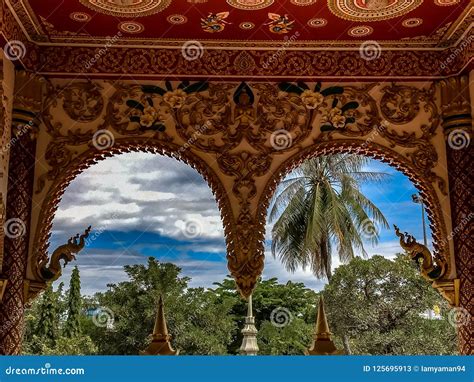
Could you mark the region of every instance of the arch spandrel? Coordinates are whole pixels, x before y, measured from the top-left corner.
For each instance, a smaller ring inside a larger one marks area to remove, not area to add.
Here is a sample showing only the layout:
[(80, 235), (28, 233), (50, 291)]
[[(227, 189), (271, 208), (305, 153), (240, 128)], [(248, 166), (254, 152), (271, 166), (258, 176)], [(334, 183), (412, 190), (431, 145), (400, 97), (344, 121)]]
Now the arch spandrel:
[[(194, 166), (206, 179), (215, 193), (222, 215), (226, 237), (229, 269), (244, 296), (249, 296), (263, 268), (263, 240), (267, 205), (277, 182), (301, 161), (312, 156), (341, 151), (359, 152), (387, 162), (399, 168), (415, 182), (426, 200), (435, 243), (435, 257), (448, 263), (448, 278), (455, 274), (452, 250), (444, 239), (451, 230), (444, 142), (440, 126), (439, 102), (434, 85), (423, 83), (391, 84), (359, 84), (301, 83), (297, 84), (218, 82), (201, 83), (153, 82), (136, 83), (99, 81), (88, 82), (80, 81), (52, 80), (44, 105), (43, 121), (38, 134), (38, 162), (36, 167), (34, 205), (32, 224), (36, 229), (30, 242), (29, 278), (39, 279), (38, 266), (47, 259), (47, 241), (54, 212), (64, 189), (71, 180), (87, 166), (104, 157), (131, 150), (144, 150), (174, 156)], [(102, 144), (107, 146), (110, 139), (114, 144), (103, 149)]]

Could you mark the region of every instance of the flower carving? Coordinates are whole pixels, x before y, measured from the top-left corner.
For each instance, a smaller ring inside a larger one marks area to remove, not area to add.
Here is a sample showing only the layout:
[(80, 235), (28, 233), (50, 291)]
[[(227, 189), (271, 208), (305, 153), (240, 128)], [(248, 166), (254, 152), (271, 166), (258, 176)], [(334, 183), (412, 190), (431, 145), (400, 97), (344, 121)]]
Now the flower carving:
[(324, 97), (320, 92), (316, 92), (309, 89), (305, 90), (304, 90), (300, 97), (304, 105), (309, 109), (315, 109), (319, 107), (323, 102), (324, 101)]
[(187, 94), (184, 90), (180, 89), (175, 89), (177, 90), (169, 91), (163, 95), (163, 100), (167, 103), (173, 108), (177, 109), (181, 108), (184, 104), (187, 96)]

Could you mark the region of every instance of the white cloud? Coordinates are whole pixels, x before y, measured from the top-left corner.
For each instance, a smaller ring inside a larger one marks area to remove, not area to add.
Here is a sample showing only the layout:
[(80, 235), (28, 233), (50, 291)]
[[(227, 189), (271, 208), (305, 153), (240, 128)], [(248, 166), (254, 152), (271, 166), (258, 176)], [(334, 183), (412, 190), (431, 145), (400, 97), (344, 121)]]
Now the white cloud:
[(172, 238), (182, 239), (184, 226), (190, 222), (197, 222), (199, 226), (199, 238), (214, 238), (223, 237), (223, 228), (218, 208), (211, 190), (199, 174), (192, 168), (171, 158), (151, 154), (135, 153), (128, 153), (102, 161), (88, 169), (77, 177), (66, 190), (54, 219), (53, 240), (70, 236), (81, 231), (90, 224), (97, 229), (157, 232)]

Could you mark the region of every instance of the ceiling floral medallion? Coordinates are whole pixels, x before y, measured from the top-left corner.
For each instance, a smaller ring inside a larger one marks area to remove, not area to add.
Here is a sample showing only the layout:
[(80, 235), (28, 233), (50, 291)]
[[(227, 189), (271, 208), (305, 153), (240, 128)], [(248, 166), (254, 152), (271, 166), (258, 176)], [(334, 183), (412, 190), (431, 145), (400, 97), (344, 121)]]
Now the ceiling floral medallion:
[(140, 33), (144, 31), (144, 26), (141, 24), (137, 22), (133, 21), (127, 21), (125, 22), (121, 22), (118, 26), (120, 30), (126, 33), (132, 34), (136, 34)]
[(420, 18), (411, 18), (403, 21), (402, 24), (403, 26), (409, 28), (418, 26), (422, 24), (423, 22), (424, 21)]
[(244, 10), (256, 10), (265, 8), (273, 4), (275, 0), (227, 0), (227, 3), (233, 7), (236, 8)]
[(178, 25), (186, 23), (188, 21), (186, 16), (177, 14), (175, 14), (167, 17), (167, 21), (171, 24)]
[(451, 6), (459, 3), (461, 1), (459, 0), (435, 0), (434, 3), (439, 6)]
[(290, 2), (295, 5), (300, 6), (306, 6), (310, 5), (315, 4), (317, 0), (291, 0)]
[(80, 0), (80, 3), (98, 12), (119, 17), (126, 17), (131, 18), (145, 16), (160, 12), (169, 6), (172, 0)]
[(354, 37), (361, 37), (369, 35), (373, 33), (373, 28), (369, 26), (361, 25), (362, 26), (357, 26), (353, 28), (352, 28), (348, 31), (348, 35)]
[(245, 22), (243, 22), (239, 24), (239, 26), (241, 29), (248, 30), (253, 29), (255, 26), (255, 24), (251, 22), (247, 21)]
[(80, 22), (87, 22), (91, 20), (91, 16), (88, 14), (84, 12), (74, 12), (70, 14), (70, 18), (75, 21)]
[(308, 26), (315, 28), (322, 27), (324, 27), (326, 24), (327, 26), (327, 20), (323, 18), (312, 18), (307, 22)]
[(328, 6), (332, 13), (341, 18), (348, 20), (368, 22), (385, 20), (395, 18), (406, 14), (412, 11), (424, 2), (421, 0), (328, 0)]

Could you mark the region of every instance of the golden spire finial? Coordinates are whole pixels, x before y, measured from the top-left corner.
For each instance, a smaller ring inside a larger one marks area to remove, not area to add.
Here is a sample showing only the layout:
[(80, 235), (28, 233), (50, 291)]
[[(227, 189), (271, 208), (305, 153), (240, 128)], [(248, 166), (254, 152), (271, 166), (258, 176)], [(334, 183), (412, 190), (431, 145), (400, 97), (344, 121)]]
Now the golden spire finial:
[(331, 334), (327, 320), (327, 318), (325, 313), (324, 300), (322, 295), (319, 300), (318, 310), (315, 335), (317, 339), (331, 340)]
[(160, 295), (156, 317), (152, 337), (152, 341), (146, 350), (139, 353), (142, 355), (178, 355), (179, 351), (173, 349), (170, 342), (171, 336), (169, 335), (165, 317), (163, 299), (161, 295)]
[(321, 295), (319, 301), (317, 317), (313, 341), (311, 348), (306, 351), (306, 355), (334, 355), (343, 354), (343, 350), (337, 349), (331, 338), (331, 334), (325, 312), (323, 296)]
[(158, 309), (155, 321), (153, 333), (153, 338), (158, 337), (162, 338), (167, 339), (170, 337), (168, 333), (167, 325), (166, 320), (164, 313), (163, 299), (161, 295), (160, 294), (158, 305)]

